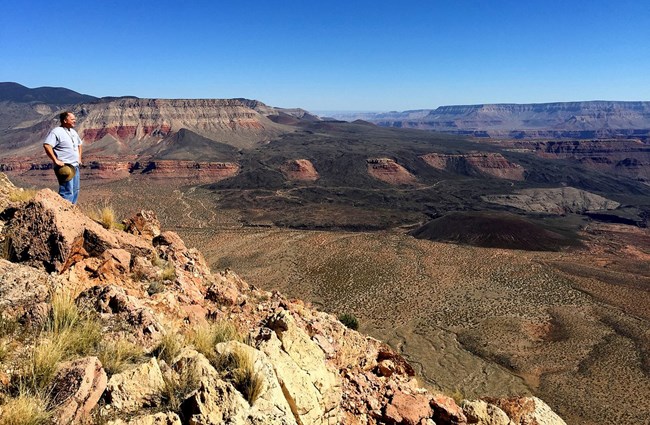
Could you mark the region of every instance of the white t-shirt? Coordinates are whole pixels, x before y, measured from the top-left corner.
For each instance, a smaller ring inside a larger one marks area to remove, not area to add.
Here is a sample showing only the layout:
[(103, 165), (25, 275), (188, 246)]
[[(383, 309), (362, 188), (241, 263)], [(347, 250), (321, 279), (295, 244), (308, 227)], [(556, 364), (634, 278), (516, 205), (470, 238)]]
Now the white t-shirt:
[(50, 131), (44, 142), (52, 147), (57, 159), (67, 164), (78, 166), (79, 164), (79, 152), (78, 147), (83, 144), (83, 141), (74, 129), (68, 129), (64, 127), (56, 127)]

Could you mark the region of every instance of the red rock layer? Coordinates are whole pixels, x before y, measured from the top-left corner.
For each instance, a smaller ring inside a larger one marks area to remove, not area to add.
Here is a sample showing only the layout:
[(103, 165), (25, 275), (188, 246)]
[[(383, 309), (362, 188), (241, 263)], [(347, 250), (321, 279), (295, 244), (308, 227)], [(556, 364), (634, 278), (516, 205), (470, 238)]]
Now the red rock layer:
[(465, 169), (468, 167), (480, 173), (493, 177), (511, 180), (516, 180), (520, 181), (524, 180), (524, 175), (525, 169), (518, 164), (510, 162), (499, 153), (479, 153), (456, 155), (450, 155), (431, 153), (420, 157), (429, 165), (437, 169), (444, 170)]
[(235, 163), (223, 162), (204, 162), (186, 161), (160, 160), (135, 165), (132, 171), (133, 173), (140, 172), (154, 178), (193, 178), (204, 179), (212, 181), (219, 181), (233, 176), (237, 174), (239, 170), (239, 165)]

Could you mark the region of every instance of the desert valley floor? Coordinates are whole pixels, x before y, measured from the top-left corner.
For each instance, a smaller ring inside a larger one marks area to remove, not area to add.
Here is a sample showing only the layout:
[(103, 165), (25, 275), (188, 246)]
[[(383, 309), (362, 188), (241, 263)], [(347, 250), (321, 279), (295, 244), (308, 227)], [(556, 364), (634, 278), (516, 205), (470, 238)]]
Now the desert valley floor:
[(571, 424), (649, 424), (650, 413), (650, 231), (632, 226), (589, 223), (581, 233), (585, 245), (558, 252), (534, 252), (470, 247), (415, 239), (401, 229), (373, 232), (316, 231), (282, 229), (265, 225), (242, 227), (237, 211), (215, 209), (214, 195), (199, 186), (170, 186), (135, 180), (110, 183), (86, 184), (79, 204), (84, 211), (111, 204), (122, 217), (142, 209), (154, 209), (166, 229), (178, 232), (190, 246), (198, 247), (215, 270), (229, 268), (254, 285), (308, 301), (320, 309), (336, 314), (351, 313), (360, 319), (360, 330), (395, 346), (416, 367), (424, 384), (451, 394), (473, 397), (486, 395), (537, 394)]

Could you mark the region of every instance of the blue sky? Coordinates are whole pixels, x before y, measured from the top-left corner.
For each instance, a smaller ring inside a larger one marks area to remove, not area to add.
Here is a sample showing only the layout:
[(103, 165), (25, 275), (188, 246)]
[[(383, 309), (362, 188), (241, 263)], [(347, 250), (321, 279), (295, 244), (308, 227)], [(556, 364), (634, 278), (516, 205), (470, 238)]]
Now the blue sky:
[(650, 1), (586, 1), (482, 1), (458, 0), (436, 1), (311, 1), (307, 0), (191, 1), (182, 2), (137, 0), (66, 2), (0, 0), (0, 50), (0, 81), (14, 81), (30, 87), (57, 86), (96, 96), (129, 96), (165, 98), (254, 98), (273, 106), (302, 107), (312, 111), (335, 110), (364, 110), (379, 111), (433, 108), (441, 105), (491, 103), (531, 103), (586, 100), (650, 100)]

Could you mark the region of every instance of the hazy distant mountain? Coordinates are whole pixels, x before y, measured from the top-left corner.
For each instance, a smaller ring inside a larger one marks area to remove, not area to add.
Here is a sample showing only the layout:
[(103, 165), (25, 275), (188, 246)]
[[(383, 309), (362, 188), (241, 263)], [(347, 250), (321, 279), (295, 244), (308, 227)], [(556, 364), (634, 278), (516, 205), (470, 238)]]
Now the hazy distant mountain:
[(483, 137), (525, 138), (532, 137), (599, 138), (616, 137), (638, 137), (647, 138), (650, 133), (650, 102), (588, 101), (590, 102), (569, 102), (534, 104), (494, 104), (443, 106), (432, 110), (425, 109), (400, 112), (372, 113), (332, 114), (334, 118), (350, 121), (361, 119), (386, 127), (412, 128)]
[(93, 96), (82, 94), (65, 88), (57, 87), (41, 87), (32, 89), (13, 82), (0, 82), (0, 101), (9, 101), (21, 103), (25, 103), (36, 102), (57, 105), (68, 105), (85, 102), (91, 102), (99, 99)]
[(0, 131), (18, 126), (28, 126), (60, 110), (66, 109), (75, 104), (83, 102), (90, 102), (98, 100), (96, 97), (82, 94), (65, 88), (55, 87), (43, 87), (31, 89), (13, 82), (0, 82)]

